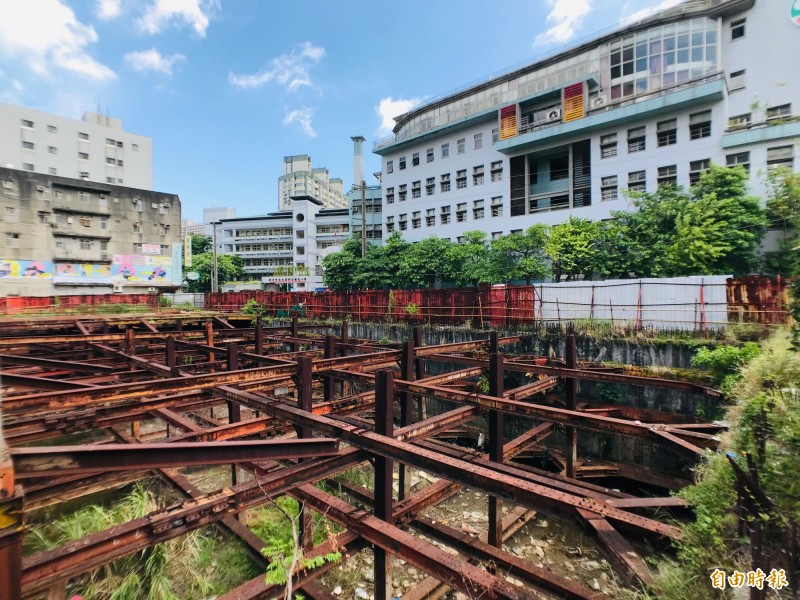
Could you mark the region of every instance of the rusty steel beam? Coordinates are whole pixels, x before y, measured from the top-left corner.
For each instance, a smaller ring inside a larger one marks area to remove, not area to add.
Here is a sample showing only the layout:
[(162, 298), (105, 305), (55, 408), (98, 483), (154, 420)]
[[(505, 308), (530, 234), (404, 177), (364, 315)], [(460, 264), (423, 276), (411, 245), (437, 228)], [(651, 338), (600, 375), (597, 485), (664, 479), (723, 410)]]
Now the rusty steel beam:
[(0, 368), (10, 365), (29, 366), (36, 366), (45, 368), (62, 369), (76, 372), (99, 373), (111, 373), (117, 371), (118, 367), (97, 363), (86, 363), (75, 361), (66, 361), (56, 360), (38, 357), (6, 354), (0, 354)]
[(278, 440), (235, 442), (161, 443), (134, 445), (113, 444), (27, 448), (15, 448), (10, 450), (18, 479), (25, 479), (89, 473), (103, 471), (135, 470), (184, 466), (209, 465), (256, 461), (267, 459), (332, 456), (338, 452), (338, 440), (321, 438), (306, 440)]

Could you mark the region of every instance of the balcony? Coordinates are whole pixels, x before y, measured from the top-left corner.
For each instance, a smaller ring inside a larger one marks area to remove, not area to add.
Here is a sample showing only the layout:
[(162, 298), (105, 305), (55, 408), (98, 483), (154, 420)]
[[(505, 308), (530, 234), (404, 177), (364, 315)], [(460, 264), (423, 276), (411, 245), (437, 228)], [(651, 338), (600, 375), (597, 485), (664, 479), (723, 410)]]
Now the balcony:
[(293, 255), (293, 249), (287, 249), (285, 250), (273, 250), (251, 251), (236, 251), (232, 254), (245, 258), (274, 257), (289, 257)]
[(233, 238), (233, 243), (254, 243), (277, 242), (284, 242), (292, 240), (292, 234), (287, 234), (285, 235), (250, 236), (237, 236)]

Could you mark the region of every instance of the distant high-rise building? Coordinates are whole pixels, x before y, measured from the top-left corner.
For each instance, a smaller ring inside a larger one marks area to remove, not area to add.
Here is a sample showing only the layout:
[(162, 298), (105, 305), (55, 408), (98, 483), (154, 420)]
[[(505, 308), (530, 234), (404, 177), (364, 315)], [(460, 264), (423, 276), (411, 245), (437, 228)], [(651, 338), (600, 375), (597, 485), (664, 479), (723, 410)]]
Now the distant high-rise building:
[(123, 131), (121, 120), (96, 113), (85, 113), (81, 121), (11, 104), (0, 103), (0, 167), (8, 168), (105, 184), (119, 185), (146, 190), (152, 190), (152, 138)]
[(279, 210), (291, 210), (291, 196), (309, 196), (320, 201), (325, 208), (347, 208), (348, 203), (343, 191), (343, 185), (341, 177), (331, 179), (327, 168), (312, 168), (310, 155), (284, 156), (284, 175), (279, 178)]
[(207, 225), (222, 219), (231, 219), (236, 217), (236, 209), (232, 207), (213, 207), (211, 208), (204, 208), (203, 213), (203, 222)]

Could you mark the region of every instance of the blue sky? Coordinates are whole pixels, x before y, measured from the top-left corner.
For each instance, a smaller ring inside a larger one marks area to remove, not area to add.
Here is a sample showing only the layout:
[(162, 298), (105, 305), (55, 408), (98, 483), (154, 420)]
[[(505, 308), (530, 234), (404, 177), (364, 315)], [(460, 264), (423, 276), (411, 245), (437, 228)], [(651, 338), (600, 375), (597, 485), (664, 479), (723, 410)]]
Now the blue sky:
[(122, 119), (124, 130), (154, 138), (154, 189), (181, 195), (184, 217), (200, 221), (203, 207), (234, 206), (239, 216), (268, 212), (277, 208), (277, 182), (285, 155), (310, 154), (315, 167), (327, 167), (332, 177), (342, 177), (346, 191), (352, 183), (352, 135), (366, 136), (365, 174), (380, 170), (380, 160), (371, 153), (372, 141), (390, 133), (392, 118), (418, 103), (544, 55), (659, 8), (678, 4), (678, 0), (413, 0), (392, 3), (379, 0), (310, 0), (301, 3), (264, 0), (0, 0), (0, 100), (80, 119), (82, 112), (99, 110)]

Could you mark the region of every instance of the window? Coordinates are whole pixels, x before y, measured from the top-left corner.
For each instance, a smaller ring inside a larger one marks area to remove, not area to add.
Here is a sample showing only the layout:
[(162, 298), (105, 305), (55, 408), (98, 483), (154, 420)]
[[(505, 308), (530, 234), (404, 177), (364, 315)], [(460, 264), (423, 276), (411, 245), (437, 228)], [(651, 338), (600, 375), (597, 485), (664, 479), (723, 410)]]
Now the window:
[(628, 152), (632, 153), (646, 150), (646, 127), (636, 127), (628, 130)]
[(448, 158), (449, 156), (449, 143), (445, 143), (441, 145), (441, 158)]
[(16, 208), (14, 207), (6, 207), (5, 210), (5, 220), (10, 221), (16, 221)]
[(56, 133), (57, 131), (57, 127), (53, 125), (48, 125), (47, 128), (49, 133)]
[(116, 141), (113, 139), (107, 138), (106, 141), (106, 145), (115, 146), (116, 146)]
[(501, 181), (503, 172), (503, 165), (502, 161), (496, 161), (491, 163), (491, 181), (495, 182), (496, 181)]
[(746, 30), (746, 19), (742, 18), (731, 22), (731, 40), (736, 40), (744, 37)]
[(420, 163), (419, 152), (416, 152), (412, 154), (412, 166), (418, 166)]
[(568, 179), (569, 175), (569, 159), (567, 155), (550, 158), (550, 179), (551, 181)]
[(602, 135), (600, 141), (601, 158), (608, 158), (617, 156), (617, 133)]
[(100, 221), (100, 228), (101, 230), (105, 230), (107, 229), (108, 219), (106, 218), (101, 218)]
[(462, 138), (457, 140), (457, 153), (462, 155), (465, 151), (465, 138)]
[(5, 233), (6, 241), (6, 247), (18, 247), (19, 243), (19, 233)]
[(657, 182), (659, 187), (663, 185), (670, 185), (674, 186), (677, 185), (677, 165), (669, 165), (671, 166), (659, 167), (658, 169)]
[(395, 195), (394, 194), (394, 187), (390, 187), (386, 189), (386, 200), (387, 204), (393, 204)]
[(38, 213), (39, 223), (44, 224), (45, 224), (49, 223), (49, 219), (50, 213), (39, 211)]
[(115, 181), (115, 178), (113, 177), (106, 177), (107, 183), (112, 183), (112, 185)]
[(445, 174), (441, 174), (440, 181), (441, 192), (446, 192), (450, 191), (450, 174), (449, 173)]
[(428, 148), (426, 152), (426, 161), (430, 163), (434, 161), (434, 149), (432, 148)]
[(484, 200), (475, 200), (473, 203), (473, 220), (484, 219)]
[(456, 221), (460, 223), (466, 221), (467, 214), (466, 209), (467, 203), (458, 203), (456, 209), (457, 207), (456, 214)]
[(616, 200), (618, 197), (618, 180), (617, 176), (601, 177), (601, 198), (603, 201), (608, 200)]
[(480, 165), (473, 167), (473, 185), (477, 186), (478, 185), (482, 185), (484, 182), (484, 165)]
[(34, 122), (30, 120), (22, 119), (21, 122), (21, 126), (24, 127), (29, 128), (33, 128), (34, 126)]
[(730, 167), (741, 166), (749, 173), (750, 171), (750, 152), (739, 152), (741, 153), (730, 154), (726, 156), (726, 166)]
[(91, 227), (91, 218), (89, 217), (79, 217), (79, 224), (82, 226), (87, 227)]
[(131, 144), (131, 147), (133, 151), (138, 151), (139, 149), (139, 145), (137, 144)]
[(694, 161), (690, 162), (690, 166), (689, 177), (691, 186), (695, 185), (700, 182), (700, 179), (703, 172), (709, 169), (710, 165), (710, 159), (701, 159), (703, 160)]
[(477, 133), (473, 135), (474, 139), (474, 149), (477, 150), (482, 148), (482, 133)]
[(399, 201), (402, 202), (406, 201), (407, 193), (407, 185), (402, 183), (399, 187)]
[(426, 210), (426, 227), (435, 227), (435, 208), (430, 208)]
[(744, 129), (748, 128), (751, 124), (751, 113), (745, 113), (744, 114), (733, 116), (729, 118), (728, 123), (728, 129), (731, 130)]
[(389, 233), (393, 232), (395, 228), (394, 220), (394, 216), (387, 216), (386, 221), (386, 228)]
[(34, 147), (35, 147), (33, 142), (23, 141), (22, 142), (22, 147), (25, 149), (34, 149)]
[(80, 239), (79, 243), (80, 245), (80, 249), (83, 250), (91, 250), (92, 248), (92, 244), (91, 240), (87, 239)]
[(494, 242), (494, 240), (498, 240), (502, 237), (502, 233), (501, 231), (499, 232), (492, 232), (491, 234), (491, 238)]
[(107, 164), (114, 165), (116, 164), (116, 159), (109, 157), (107, 157), (106, 160)]
[(78, 134), (78, 138), (81, 140), (89, 140), (89, 134), (87, 133), (79, 132)]
[(793, 159), (794, 149), (792, 145), (772, 148), (767, 148), (767, 170), (770, 171), (780, 167), (784, 167), (793, 168)]
[(456, 240), (458, 244), (465, 244), (466, 242), (466, 237), (464, 236), (457, 236), (457, 240)]
[(421, 181), (414, 181), (416, 182), (412, 182), (412, 198), (420, 198), (421, 196)]
[(415, 229), (419, 229), (421, 226), (421, 211), (414, 211), (412, 214), (412, 228)]
[(89, 154), (84, 152), (79, 152), (78, 155), (79, 159), (89, 160)]
[(779, 106), (767, 108), (766, 113), (766, 117), (767, 121), (780, 120), (792, 117), (791, 104), (785, 104)]
[(503, 200), (501, 196), (491, 198), (491, 217), (503, 217)]
[(30, 163), (23, 163), (23, 169), (29, 171), (34, 171), (34, 165)]
[(386, 169), (387, 173), (392, 173), (393, 171), (393, 160), (388, 160), (386, 164)]
[(431, 177), (426, 179), (426, 196), (434, 195), (435, 191), (435, 177)]
[(78, 192), (79, 200), (82, 202), (88, 203), (90, 199), (90, 194), (86, 192)]
[(50, 167), (48, 171), (50, 175), (57, 175), (57, 169), (54, 167)]
[(401, 170), (405, 170), (406, 166), (406, 158), (404, 157), (400, 157), (399, 160), (399, 169)]
[(707, 110), (699, 113), (690, 114), (690, 139), (693, 140), (710, 137), (711, 133), (711, 111)]
[(301, 229), (298, 229), (296, 232), (296, 238), (299, 239), (304, 239), (305, 237), (305, 231)]
[(450, 223), (450, 206), (442, 206), (440, 210), (441, 211), (440, 216), (440, 220), (442, 225), (446, 225)]
[(399, 215), (399, 228), (402, 232), (403, 231), (407, 230), (407, 213), (404, 213)]
[(740, 71), (731, 72), (729, 76), (729, 83), (728, 88), (730, 92), (740, 90), (745, 88), (746, 84), (746, 77), (745, 79), (746, 71), (744, 70), (738, 70)]
[(638, 171), (636, 172), (630, 172), (628, 176), (628, 189), (633, 192), (646, 192), (646, 171)]
[(499, 140), (499, 128), (493, 128), (492, 131), (492, 145), (496, 144)]
[(677, 120), (673, 118), (665, 121), (657, 122), (657, 145), (660, 147), (676, 144), (677, 140)]
[(462, 189), (467, 187), (466, 174), (466, 170), (457, 170), (456, 185), (457, 189)]
[(54, 154), (53, 155), (57, 154), (57, 148), (52, 146), (49, 146), (48, 150), (50, 154)]
[(296, 254), (299, 255), (305, 255), (305, 247), (303, 246), (297, 246), (296, 249)]

